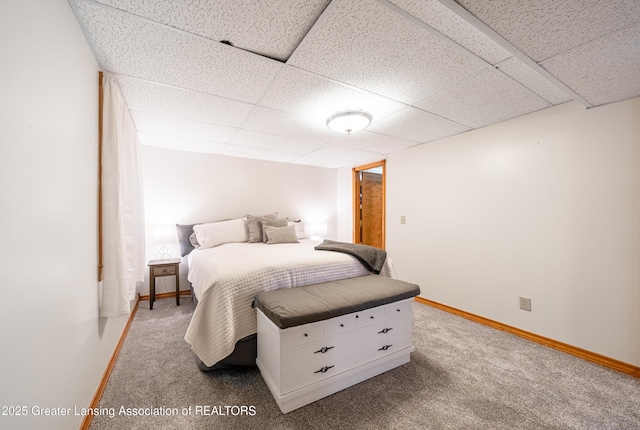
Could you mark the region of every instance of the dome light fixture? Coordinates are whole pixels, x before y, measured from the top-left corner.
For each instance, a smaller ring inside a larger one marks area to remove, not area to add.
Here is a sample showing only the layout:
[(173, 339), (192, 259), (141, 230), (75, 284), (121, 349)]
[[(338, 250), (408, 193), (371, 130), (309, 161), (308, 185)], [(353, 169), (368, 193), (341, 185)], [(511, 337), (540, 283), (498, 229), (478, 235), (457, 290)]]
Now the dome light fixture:
[(331, 130), (341, 133), (351, 134), (361, 130), (369, 126), (372, 120), (372, 116), (370, 113), (359, 110), (346, 110), (334, 114), (327, 118), (326, 123)]

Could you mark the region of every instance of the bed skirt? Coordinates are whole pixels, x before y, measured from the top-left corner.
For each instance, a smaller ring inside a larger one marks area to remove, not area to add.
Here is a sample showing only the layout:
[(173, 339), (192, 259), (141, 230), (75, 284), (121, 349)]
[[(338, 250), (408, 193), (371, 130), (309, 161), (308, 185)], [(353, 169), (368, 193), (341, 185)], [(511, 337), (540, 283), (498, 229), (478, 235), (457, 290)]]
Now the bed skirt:
[[(212, 366), (206, 366), (195, 354), (196, 363), (199, 369), (204, 372), (233, 369), (245, 367), (256, 367), (257, 349), (257, 334), (253, 334), (241, 339), (237, 342), (233, 351), (230, 355), (226, 357)], [(193, 286), (190, 285), (191, 295), (197, 307), (198, 301), (194, 293)]]

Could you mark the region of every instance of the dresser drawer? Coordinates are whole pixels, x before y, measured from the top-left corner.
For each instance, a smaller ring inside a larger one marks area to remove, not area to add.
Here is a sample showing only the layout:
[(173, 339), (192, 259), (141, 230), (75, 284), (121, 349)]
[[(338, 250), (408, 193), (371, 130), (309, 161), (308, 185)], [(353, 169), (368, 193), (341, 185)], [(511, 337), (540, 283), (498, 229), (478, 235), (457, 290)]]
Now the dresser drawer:
[(318, 322), (289, 328), (281, 330), (281, 348), (284, 350), (292, 348), (318, 340), (324, 337), (324, 322)]
[(357, 327), (356, 322), (357, 321), (354, 315), (350, 314), (338, 317), (327, 320), (325, 320), (325, 336), (331, 336), (340, 335), (356, 328)]
[(405, 300), (390, 304), (385, 306), (385, 318), (396, 318), (400, 316), (412, 315), (412, 305), (413, 299)]
[(170, 266), (153, 267), (153, 275), (156, 276), (164, 276), (175, 275), (176, 273), (176, 267), (177, 266), (174, 265)]
[(354, 341), (355, 345), (359, 354), (358, 359), (360, 363), (367, 362), (412, 345), (412, 319), (409, 314), (404, 317), (391, 319), (370, 326), (358, 331), (359, 335)]
[(374, 324), (385, 319), (385, 306), (380, 306), (364, 310), (355, 314), (356, 319), (356, 323), (358, 328)]
[(350, 365), (356, 363), (357, 358), (354, 354), (352, 346), (353, 342), (353, 336), (351, 332), (343, 335), (327, 337), (321, 340), (286, 350), (281, 353), (281, 367), (283, 372), (288, 372), (295, 369), (304, 367), (309, 370), (318, 370), (314, 367), (320, 368), (328, 362)]
[(281, 392), (286, 393), (290, 392), (322, 380), (336, 375), (348, 369), (347, 365), (333, 360), (328, 359), (323, 363), (314, 367), (308, 366), (301, 366), (291, 369), (287, 372), (281, 375)]

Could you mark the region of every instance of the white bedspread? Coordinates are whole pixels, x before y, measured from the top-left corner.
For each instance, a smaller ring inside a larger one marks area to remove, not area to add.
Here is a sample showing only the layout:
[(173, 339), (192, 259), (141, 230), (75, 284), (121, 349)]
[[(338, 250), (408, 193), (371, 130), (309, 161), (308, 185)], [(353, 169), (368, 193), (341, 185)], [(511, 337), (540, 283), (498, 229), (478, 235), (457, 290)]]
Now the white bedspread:
[[(237, 341), (256, 332), (256, 310), (250, 307), (257, 292), (288, 288), (370, 274), (354, 257), (343, 253), (313, 250), (320, 241), (302, 240), (297, 244), (231, 243), (208, 249), (192, 251), (189, 257), (189, 270), (188, 279), (193, 285), (196, 297), (199, 301), (185, 336), (193, 351), (207, 366), (211, 366), (227, 356), (232, 352)], [(395, 277), (392, 263), (388, 258), (380, 275)]]

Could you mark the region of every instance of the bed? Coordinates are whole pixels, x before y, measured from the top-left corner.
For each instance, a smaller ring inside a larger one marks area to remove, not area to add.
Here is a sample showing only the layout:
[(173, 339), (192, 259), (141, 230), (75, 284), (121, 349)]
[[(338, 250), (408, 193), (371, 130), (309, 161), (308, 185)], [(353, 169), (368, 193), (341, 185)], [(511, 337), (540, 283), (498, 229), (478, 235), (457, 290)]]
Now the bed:
[[(197, 304), (186, 334), (185, 339), (201, 362), (208, 368), (214, 368), (232, 353), (241, 340), (254, 338), (257, 330), (256, 313), (252, 306), (256, 293), (282, 288), (288, 288), (366, 275), (371, 273), (354, 257), (343, 253), (314, 250), (320, 241), (300, 238), (299, 243), (266, 244), (262, 243), (226, 243), (206, 249), (195, 249), (187, 255), (189, 269), (188, 276)], [(380, 274), (395, 278), (392, 262), (387, 258)]]

